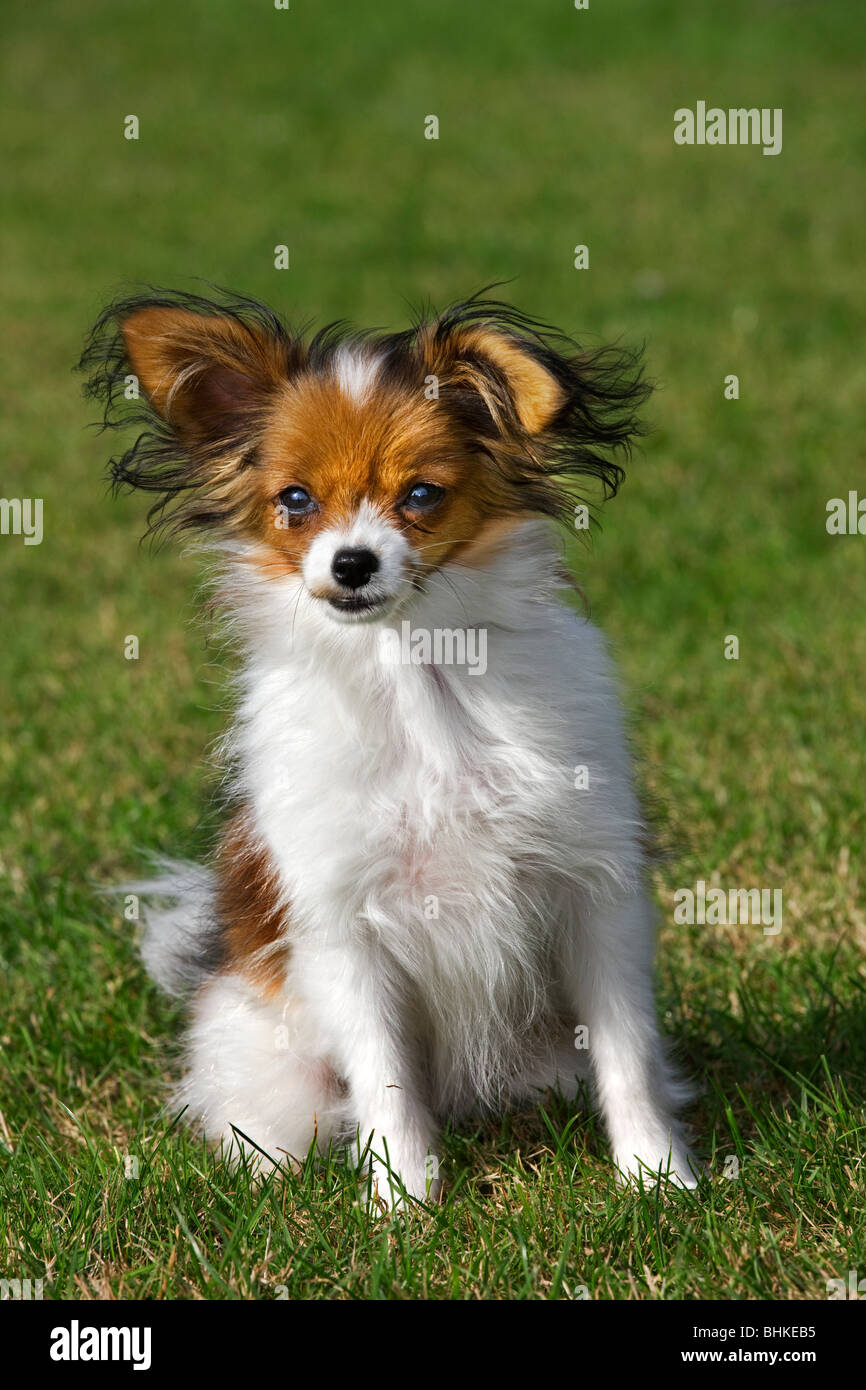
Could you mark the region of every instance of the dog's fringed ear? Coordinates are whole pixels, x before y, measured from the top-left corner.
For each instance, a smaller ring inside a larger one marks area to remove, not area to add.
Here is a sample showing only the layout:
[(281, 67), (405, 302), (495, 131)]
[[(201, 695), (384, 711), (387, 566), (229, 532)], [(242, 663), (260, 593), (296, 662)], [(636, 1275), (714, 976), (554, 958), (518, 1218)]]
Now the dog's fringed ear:
[(266, 307), (250, 299), (225, 295), (213, 300), (196, 295), (156, 290), (112, 303), (98, 319), (78, 366), (89, 374), (84, 395), (103, 402), (105, 427), (138, 426), (139, 432), (128, 451), (110, 461), (110, 475), (115, 487), (137, 488), (159, 495), (149, 511), (150, 530), (169, 525), (175, 529), (214, 524), (231, 527), (241, 515), (243, 489), (237, 486), (241, 471), (253, 460), (273, 394), (304, 364), (304, 347)]
[[(476, 323), (471, 312), (463, 323), (458, 316), (465, 306), (456, 306), (437, 321), (420, 325), (418, 342), (427, 372), (436, 376), (452, 398), (461, 397), (467, 405), (472, 397), (483, 405), (495, 432), (505, 434), (515, 430), (531, 437), (543, 433), (567, 401), (567, 392), (533, 345), (494, 322)], [(472, 310), (478, 307), (474, 301), (469, 301)]]
[[(643, 431), (637, 410), (653, 389), (642, 377), (641, 355), (613, 346), (587, 350), (548, 325), (498, 301), (485, 299), (485, 291), (451, 307), (437, 318), (419, 320), (416, 340), (424, 373), (435, 375), (441, 384), (440, 399), (461, 417), (466, 427), (476, 436), (478, 454), (488, 458), (505, 490), (505, 507), (567, 519), (572, 517), (575, 499), (584, 497), (574, 486), (595, 482), (605, 498), (615, 494), (624, 474), (616, 455), (628, 456), (633, 440)], [(591, 487), (589, 503), (595, 505)]]
[(456, 344), (460, 358), (467, 363), (491, 364), (501, 375), (521, 425), (528, 435), (533, 436), (543, 432), (566, 402), (566, 392), (549, 370), (536, 359), (528, 348), (505, 335), (489, 328), (468, 329), (457, 337)]
[(288, 360), (285, 345), (227, 316), (205, 315), (181, 308), (156, 306), (140, 308), (121, 321), (120, 327), (128, 361), (145, 394), (165, 423), (187, 438), (212, 441), (231, 438), (244, 431), (266, 396), (287, 376)]

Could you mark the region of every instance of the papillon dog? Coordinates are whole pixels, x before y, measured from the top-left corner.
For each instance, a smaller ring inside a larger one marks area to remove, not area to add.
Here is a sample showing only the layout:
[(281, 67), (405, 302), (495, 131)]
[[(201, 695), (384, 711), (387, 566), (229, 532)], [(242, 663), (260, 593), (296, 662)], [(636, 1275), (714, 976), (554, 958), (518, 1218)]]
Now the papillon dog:
[(299, 1162), (315, 1147), (344, 1144), (358, 1153), (374, 1199), (390, 1205), (438, 1195), (437, 1131), (446, 1120), (538, 1102), (550, 1088), (577, 1102), (588, 1089), (601, 1111), (619, 1174), (695, 1185), (697, 1171), (676, 1116), (688, 1093), (669, 1061), (657, 1024), (653, 992), (654, 912), (647, 884), (646, 844), (614, 674), (600, 632), (568, 603), (555, 522), (574, 521), (584, 479), (598, 496), (615, 493), (647, 390), (636, 356), (611, 348), (589, 351), (483, 292), (439, 314), (421, 315), (409, 331), (365, 334), (335, 323), (309, 338), (251, 299), (154, 292), (116, 302), (99, 319), (82, 359), (108, 424), (138, 424), (136, 442), (110, 465), (114, 484), (155, 493), (150, 526), (194, 530), (217, 560), (221, 600), (240, 651), (236, 713), (226, 741), (231, 813), (210, 867), (165, 861), (144, 920), (143, 960), (163, 989), (190, 997), (184, 1069), (174, 1100), (207, 1139), (262, 1166)]

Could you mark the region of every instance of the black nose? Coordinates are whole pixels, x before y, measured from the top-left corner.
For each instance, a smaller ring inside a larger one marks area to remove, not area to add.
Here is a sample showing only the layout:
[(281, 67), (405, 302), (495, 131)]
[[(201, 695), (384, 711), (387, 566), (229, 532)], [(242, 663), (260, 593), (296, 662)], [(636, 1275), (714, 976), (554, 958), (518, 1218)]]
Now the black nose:
[(375, 553), (365, 548), (343, 548), (336, 552), (332, 561), (332, 572), (336, 580), (343, 586), (353, 590), (364, 586), (379, 568), (379, 560)]

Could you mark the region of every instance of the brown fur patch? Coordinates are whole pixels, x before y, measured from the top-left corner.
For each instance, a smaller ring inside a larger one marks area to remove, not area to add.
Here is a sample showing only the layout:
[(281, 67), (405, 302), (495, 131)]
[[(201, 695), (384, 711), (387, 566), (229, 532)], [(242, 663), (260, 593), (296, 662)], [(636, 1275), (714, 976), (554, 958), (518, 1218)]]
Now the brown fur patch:
[[(505, 495), (487, 461), (481, 459), (458, 424), (437, 401), (425, 399), (421, 377), (417, 388), (376, 385), (362, 404), (346, 397), (334, 379), (306, 375), (282, 386), (262, 436), (253, 477), (247, 476), (246, 486), (258, 489), (258, 504), (249, 511), (249, 530), (261, 544), (253, 560), (270, 577), (299, 572), (306, 549), (320, 529), (348, 522), (365, 500), (404, 534), (416, 551), (418, 572), (426, 572), (445, 562), (458, 548), (474, 542), (487, 522), (507, 506)], [(317, 512), (280, 525), (279, 495), (290, 486), (304, 487), (317, 502)], [(416, 515), (402, 505), (413, 486), (421, 482), (445, 488), (445, 500), (431, 512)]]
[(266, 998), (274, 996), (284, 985), (289, 947), (285, 939), (287, 913), (280, 899), (276, 871), (266, 851), (258, 845), (253, 837), (246, 812), (240, 812), (230, 824), (220, 847), (217, 863), (217, 913), (221, 926), (226, 968), (243, 974), (255, 984)]

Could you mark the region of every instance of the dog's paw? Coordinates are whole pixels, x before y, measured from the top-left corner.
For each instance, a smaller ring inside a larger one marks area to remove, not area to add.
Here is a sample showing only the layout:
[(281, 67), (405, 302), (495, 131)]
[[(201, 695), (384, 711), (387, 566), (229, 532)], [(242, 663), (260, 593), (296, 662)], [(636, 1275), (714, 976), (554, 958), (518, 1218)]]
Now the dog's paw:
[(441, 1181), (438, 1171), (438, 1161), (433, 1154), (427, 1154), (423, 1162), (417, 1161), (399, 1164), (390, 1159), (386, 1161), (377, 1157), (372, 1160), (364, 1179), (368, 1208), (382, 1213), (407, 1210), (417, 1203), (432, 1203), (441, 1199)]
[(695, 1189), (706, 1171), (705, 1167), (684, 1145), (675, 1145), (662, 1152), (655, 1152), (647, 1146), (642, 1149), (636, 1145), (633, 1153), (619, 1152), (614, 1156), (622, 1184), (648, 1187), (660, 1182), (684, 1189)]

